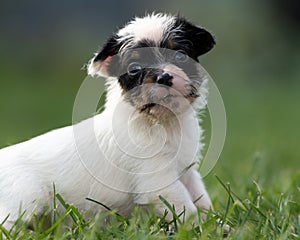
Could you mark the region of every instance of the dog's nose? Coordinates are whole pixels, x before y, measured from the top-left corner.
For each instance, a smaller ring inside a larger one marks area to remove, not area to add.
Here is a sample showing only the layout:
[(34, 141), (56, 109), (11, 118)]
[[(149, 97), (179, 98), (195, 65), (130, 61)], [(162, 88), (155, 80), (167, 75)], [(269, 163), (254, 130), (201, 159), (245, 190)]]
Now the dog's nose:
[(168, 86), (172, 86), (173, 84), (171, 80), (173, 79), (173, 76), (168, 73), (163, 73), (163, 74), (158, 76), (157, 79), (157, 83), (162, 84)]

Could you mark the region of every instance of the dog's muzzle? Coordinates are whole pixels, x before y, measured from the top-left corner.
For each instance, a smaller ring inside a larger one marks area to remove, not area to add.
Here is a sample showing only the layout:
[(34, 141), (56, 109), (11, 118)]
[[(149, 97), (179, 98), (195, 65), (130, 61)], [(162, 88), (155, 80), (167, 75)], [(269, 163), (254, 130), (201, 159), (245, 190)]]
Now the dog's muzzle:
[(160, 75), (157, 78), (156, 82), (159, 84), (165, 85), (170, 87), (174, 84), (172, 82), (173, 76), (168, 73), (164, 73)]

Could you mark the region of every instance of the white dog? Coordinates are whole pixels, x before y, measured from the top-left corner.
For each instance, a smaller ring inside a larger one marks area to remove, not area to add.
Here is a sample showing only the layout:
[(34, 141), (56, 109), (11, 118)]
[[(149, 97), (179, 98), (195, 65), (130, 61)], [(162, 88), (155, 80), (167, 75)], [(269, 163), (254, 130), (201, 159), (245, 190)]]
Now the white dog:
[[(62, 195), (66, 202), (73, 203), (79, 210), (93, 213), (100, 210), (101, 206), (86, 200), (87, 197), (97, 200), (112, 209), (117, 209), (121, 214), (128, 215), (135, 205), (153, 205), (158, 214), (163, 215), (167, 206), (159, 199), (160, 195), (173, 205), (179, 215), (185, 209), (185, 217), (195, 213), (198, 207), (206, 210), (212, 208), (210, 199), (197, 170), (202, 146), (200, 142), (202, 131), (198, 124), (197, 113), (204, 106), (205, 88), (205, 76), (197, 64), (199, 56), (211, 50), (215, 43), (211, 34), (202, 28), (191, 23), (181, 17), (161, 14), (154, 14), (141, 18), (136, 18), (112, 36), (90, 62), (88, 68), (89, 75), (106, 77), (107, 95), (104, 112), (75, 125), (55, 130), (22, 143), (0, 150), (0, 223), (7, 218), (3, 226), (10, 228), (20, 213), (25, 211), (24, 219), (28, 219), (34, 214), (43, 214), (44, 208), (53, 206), (53, 183), (56, 187), (56, 191)], [(169, 213), (168, 218), (173, 218)]]

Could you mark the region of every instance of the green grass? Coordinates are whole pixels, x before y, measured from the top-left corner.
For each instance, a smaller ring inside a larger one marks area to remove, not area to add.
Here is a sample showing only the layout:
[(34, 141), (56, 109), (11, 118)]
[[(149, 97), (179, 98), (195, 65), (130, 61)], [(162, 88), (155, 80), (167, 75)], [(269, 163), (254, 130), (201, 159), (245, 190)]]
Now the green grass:
[(232, 229), (228, 236), (228, 239), (300, 239), (300, 203), (290, 194), (279, 194), (274, 196), (271, 192), (261, 188), (255, 181), (245, 186), (247, 192), (247, 196), (239, 196), (231, 187), (229, 183), (224, 183), (219, 177), (215, 177), (216, 181), (226, 192), (227, 202), (216, 211), (208, 213), (208, 218), (206, 222), (199, 221), (199, 225), (192, 228), (189, 227), (189, 221), (182, 223), (176, 214), (174, 213), (172, 205), (162, 198), (160, 199), (165, 203), (167, 211), (173, 212), (173, 220), (171, 225), (165, 221), (164, 217), (158, 218), (151, 209), (147, 212), (136, 207), (129, 218), (124, 218), (112, 210), (105, 213), (99, 213), (95, 217), (88, 219), (73, 206), (65, 202), (59, 194), (55, 193), (54, 206), (61, 205), (64, 207), (64, 211), (58, 214), (56, 208), (46, 216), (53, 216), (54, 222), (46, 228), (43, 222), (46, 218), (34, 218), (30, 231), (25, 223), (21, 221), (17, 221), (15, 226), (11, 229), (5, 230), (2, 226), (0, 232), (8, 239), (116, 239), (222, 239), (223, 233), (223, 228), (217, 223), (217, 219), (221, 219), (222, 223), (230, 225)]

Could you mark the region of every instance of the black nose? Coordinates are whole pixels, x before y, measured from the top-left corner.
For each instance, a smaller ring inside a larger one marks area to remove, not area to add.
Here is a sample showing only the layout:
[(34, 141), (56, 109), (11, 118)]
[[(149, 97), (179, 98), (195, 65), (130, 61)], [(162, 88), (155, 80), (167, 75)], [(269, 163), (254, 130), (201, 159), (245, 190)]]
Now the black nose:
[(171, 86), (173, 85), (172, 81), (169, 81), (173, 79), (173, 76), (168, 73), (163, 73), (163, 74), (158, 76), (157, 79), (157, 83), (162, 84), (167, 86)]

